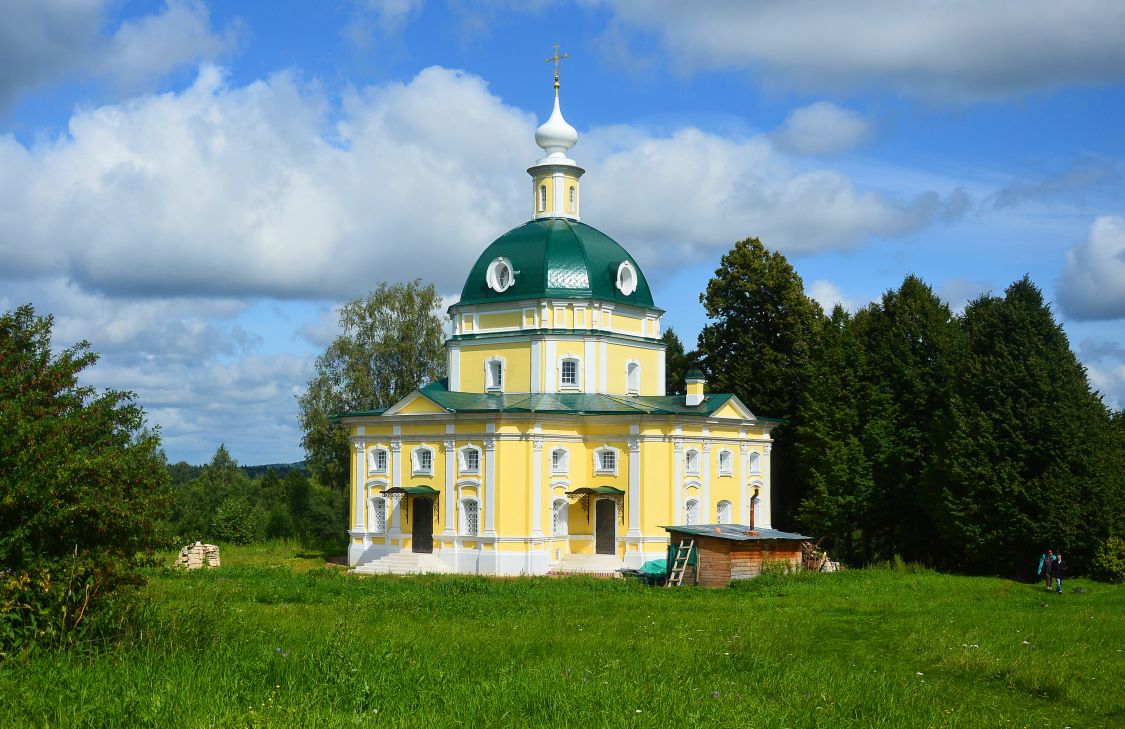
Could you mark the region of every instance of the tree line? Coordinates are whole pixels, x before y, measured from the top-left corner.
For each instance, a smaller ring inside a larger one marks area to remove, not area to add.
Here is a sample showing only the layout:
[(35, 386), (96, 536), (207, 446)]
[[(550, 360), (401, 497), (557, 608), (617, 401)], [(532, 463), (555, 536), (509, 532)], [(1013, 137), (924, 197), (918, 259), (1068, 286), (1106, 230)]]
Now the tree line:
[(998, 295), (981, 295), (956, 316), (922, 279), (911, 275), (876, 301), (850, 314), (838, 305), (828, 315), (804, 293), (803, 281), (784, 257), (753, 238), (740, 241), (724, 257), (701, 298), (709, 319), (693, 352), (681, 354), (685, 362), (702, 367), (713, 390), (736, 393), (755, 413), (787, 419), (774, 433), (773, 472), (775, 523), (824, 538), (828, 548), (852, 565), (899, 558), (965, 573), (1023, 574), (1046, 545), (1064, 551), (1075, 568), (1084, 569), (1108, 540), (1125, 535), (1125, 417), (1110, 409), (1091, 388), (1085, 371), (1039, 289), (1025, 276)]

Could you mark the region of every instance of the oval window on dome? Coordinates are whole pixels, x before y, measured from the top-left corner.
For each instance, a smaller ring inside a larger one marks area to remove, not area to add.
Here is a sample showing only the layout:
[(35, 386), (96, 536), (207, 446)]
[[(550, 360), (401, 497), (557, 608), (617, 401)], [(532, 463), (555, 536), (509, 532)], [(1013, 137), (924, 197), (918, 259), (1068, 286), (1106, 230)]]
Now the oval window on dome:
[(635, 270), (629, 261), (623, 261), (618, 268), (617, 275), (616, 287), (623, 295), (628, 296), (634, 293), (637, 288), (637, 275)]
[(510, 262), (506, 258), (500, 257), (491, 262), (487, 271), (487, 285), (493, 290), (497, 292), (503, 292), (510, 288), (514, 282), (514, 272)]

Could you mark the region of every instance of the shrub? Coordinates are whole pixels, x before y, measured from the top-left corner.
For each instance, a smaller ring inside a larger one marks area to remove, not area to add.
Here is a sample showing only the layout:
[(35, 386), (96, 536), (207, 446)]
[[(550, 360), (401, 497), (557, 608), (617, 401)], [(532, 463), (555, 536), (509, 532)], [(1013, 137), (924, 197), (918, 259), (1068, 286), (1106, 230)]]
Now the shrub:
[(1110, 537), (1101, 543), (1091, 563), (1091, 575), (1098, 580), (1116, 584), (1125, 582), (1125, 540), (1117, 537)]
[(213, 520), (213, 530), (217, 539), (238, 544), (247, 544), (258, 540), (262, 538), (264, 530), (261, 517), (247, 498), (243, 496), (233, 496), (228, 498), (218, 507)]
[(33, 643), (52, 646), (72, 643), (104, 615), (127, 609), (135, 594), (131, 588), (143, 582), (140, 570), (160, 543), (159, 521), (168, 503), (168, 477), (158, 435), (144, 428), (144, 413), (131, 394), (109, 390), (97, 395), (92, 387), (79, 386), (77, 374), (97, 360), (84, 341), (52, 355), (50, 317), (38, 317), (30, 305), (0, 315), (0, 573), (0, 653)]

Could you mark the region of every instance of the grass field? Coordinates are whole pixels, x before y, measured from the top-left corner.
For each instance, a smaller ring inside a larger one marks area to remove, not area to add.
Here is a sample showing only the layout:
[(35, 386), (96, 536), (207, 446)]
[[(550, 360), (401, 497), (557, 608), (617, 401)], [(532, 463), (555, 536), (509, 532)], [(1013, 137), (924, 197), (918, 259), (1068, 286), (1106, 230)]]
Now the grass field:
[(784, 727), (1125, 727), (1125, 588), (1072, 580), (1062, 596), (1010, 581), (888, 569), (765, 577), (725, 590), (649, 588), (624, 580), (351, 577), (288, 544), (243, 548), (223, 547), (223, 567), (209, 572), (154, 571), (147, 591), (152, 600), (141, 633), (120, 647), (81, 654), (22, 655), (0, 662), (0, 724), (16, 727), (282, 727)]

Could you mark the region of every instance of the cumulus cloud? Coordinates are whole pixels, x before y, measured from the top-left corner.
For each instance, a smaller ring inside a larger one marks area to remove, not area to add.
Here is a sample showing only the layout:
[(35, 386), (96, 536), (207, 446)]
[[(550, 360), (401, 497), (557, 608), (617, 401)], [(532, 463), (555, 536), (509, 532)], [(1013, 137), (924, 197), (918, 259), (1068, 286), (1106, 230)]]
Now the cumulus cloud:
[(1063, 311), (1068, 317), (1078, 320), (1108, 320), (1125, 318), (1125, 218), (1114, 216), (1098, 217), (1091, 226), (1087, 242), (1067, 251), (1065, 266), (1057, 287), (1057, 296)]
[(847, 312), (854, 312), (866, 304), (868, 302), (847, 297), (839, 286), (833, 282), (823, 279), (817, 279), (806, 285), (806, 295), (818, 303), (826, 314), (830, 314), (837, 304), (841, 305)]
[(833, 155), (851, 151), (865, 142), (871, 135), (871, 125), (861, 114), (825, 101), (820, 101), (808, 106), (796, 109), (790, 113), (783, 125), (773, 136), (779, 146), (788, 151), (801, 155)]
[(56, 81), (68, 75), (104, 77), (129, 89), (154, 81), (173, 69), (205, 59), (213, 59), (231, 50), (236, 43), (238, 31), (235, 25), (219, 32), (212, 28), (207, 6), (199, 0), (170, 0), (156, 13), (125, 21), (111, 33), (106, 33), (108, 0), (39, 0), (32, 2), (0, 2), (0, 73), (0, 112), (21, 92)]
[(631, 250), (643, 258), (668, 265), (683, 257), (696, 257), (708, 249), (726, 249), (733, 241), (754, 234), (786, 254), (858, 248), (874, 237), (894, 237), (915, 231), (960, 208), (961, 198), (955, 191), (946, 198), (932, 191), (904, 200), (860, 188), (850, 177), (830, 169), (797, 170), (765, 135), (737, 140), (686, 127), (666, 136), (655, 136), (636, 128), (616, 127), (595, 130), (584, 139), (585, 149), (597, 159), (597, 174), (584, 181), (583, 215), (603, 223)]
[(1078, 0), (1064, 4), (1048, 0), (947, 1), (911, 0), (858, 0), (847, 3), (801, 0), (779, 3), (714, 0), (703, 5), (672, 0), (605, 0), (621, 23), (659, 34), (680, 63), (699, 68), (733, 67), (760, 70), (764, 78), (777, 75), (812, 88), (851, 88), (882, 84), (912, 94), (961, 99), (1002, 98), (1035, 90), (1119, 81), (1125, 73), (1125, 5), (1115, 0)]

